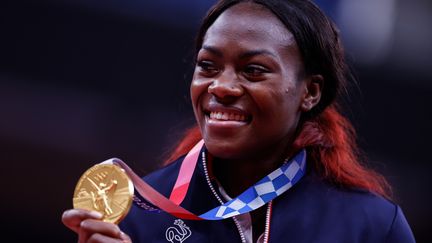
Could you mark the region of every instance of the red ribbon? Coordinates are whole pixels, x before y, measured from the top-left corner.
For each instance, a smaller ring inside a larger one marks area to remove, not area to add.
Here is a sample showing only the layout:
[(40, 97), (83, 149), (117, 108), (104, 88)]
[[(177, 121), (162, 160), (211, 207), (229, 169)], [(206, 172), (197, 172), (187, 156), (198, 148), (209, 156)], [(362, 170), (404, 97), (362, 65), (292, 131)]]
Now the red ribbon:
[(141, 196), (142, 195), (148, 201), (162, 210), (169, 213), (174, 216), (179, 218), (191, 220), (202, 220), (204, 219), (179, 206), (184, 199), (187, 193), (193, 173), (195, 169), (200, 151), (205, 141), (201, 140), (190, 151), (185, 158), (180, 168), (179, 174), (170, 196), (170, 200), (161, 194), (134, 173), (132, 169), (125, 163), (119, 159), (112, 159), (112, 162), (124, 169), (133, 182), (135, 188)]
[(205, 141), (202, 140), (196, 144), (189, 152), (182, 163), (180, 168), (178, 177), (176, 182), (174, 186), (169, 199), (179, 206), (184, 199), (187, 193), (193, 173), (195, 169), (198, 159), (200, 151)]

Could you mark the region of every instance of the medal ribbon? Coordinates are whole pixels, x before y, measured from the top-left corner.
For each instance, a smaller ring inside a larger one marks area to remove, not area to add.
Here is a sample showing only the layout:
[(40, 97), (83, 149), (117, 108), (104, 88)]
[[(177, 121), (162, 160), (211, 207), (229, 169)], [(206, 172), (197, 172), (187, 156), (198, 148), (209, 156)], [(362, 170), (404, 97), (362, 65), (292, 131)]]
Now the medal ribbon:
[(164, 211), (178, 218), (190, 220), (221, 220), (252, 211), (264, 205), (289, 189), (301, 179), (305, 173), (306, 163), (306, 150), (302, 150), (278, 168), (249, 188), (237, 197), (207, 212), (200, 215), (196, 215), (180, 206), (186, 195), (194, 171), (197, 163), (200, 151), (204, 144), (202, 140), (187, 154), (180, 168), (178, 177), (169, 199), (157, 191), (133, 172), (126, 163), (118, 159), (111, 159), (106, 162), (115, 164), (123, 168), (132, 181), (136, 189), (141, 196), (150, 203)]
[(170, 196), (170, 200), (179, 206), (184, 199), (188, 190), (193, 173), (197, 163), (201, 148), (203, 147), (204, 141), (202, 140), (196, 144), (189, 152), (186, 156), (181, 165), (179, 172), (179, 176), (178, 176), (175, 184)]

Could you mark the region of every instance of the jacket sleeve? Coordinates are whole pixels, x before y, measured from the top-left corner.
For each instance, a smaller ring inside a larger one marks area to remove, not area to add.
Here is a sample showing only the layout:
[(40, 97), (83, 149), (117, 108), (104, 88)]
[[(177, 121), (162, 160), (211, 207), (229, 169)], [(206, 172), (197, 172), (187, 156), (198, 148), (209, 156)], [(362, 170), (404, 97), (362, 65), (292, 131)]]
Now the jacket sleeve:
[(415, 243), (415, 239), (412, 232), (410, 227), (400, 207), (399, 206), (395, 206), (395, 214), (392, 225), (388, 233), (386, 242), (389, 243)]

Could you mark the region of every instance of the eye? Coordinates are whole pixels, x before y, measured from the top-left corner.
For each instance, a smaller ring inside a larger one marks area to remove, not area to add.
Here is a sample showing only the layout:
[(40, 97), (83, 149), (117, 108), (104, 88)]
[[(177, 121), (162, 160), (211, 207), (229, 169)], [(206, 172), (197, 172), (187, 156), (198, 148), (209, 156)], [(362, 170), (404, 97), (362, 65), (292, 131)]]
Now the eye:
[(270, 71), (268, 68), (267, 68), (261, 65), (254, 64), (250, 64), (245, 67), (243, 71), (246, 76), (250, 78), (264, 78), (264, 75), (271, 72)]
[(212, 61), (204, 60), (202, 61), (198, 61), (197, 64), (198, 71), (202, 74), (206, 76), (210, 76), (215, 74), (219, 71), (217, 67)]

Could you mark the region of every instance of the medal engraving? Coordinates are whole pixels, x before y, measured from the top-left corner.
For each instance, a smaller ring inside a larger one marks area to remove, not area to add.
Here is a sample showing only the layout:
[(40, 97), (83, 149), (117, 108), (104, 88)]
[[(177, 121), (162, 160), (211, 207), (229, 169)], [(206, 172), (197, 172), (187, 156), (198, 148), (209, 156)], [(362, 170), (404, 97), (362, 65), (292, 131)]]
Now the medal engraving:
[(115, 165), (109, 164), (98, 164), (87, 170), (81, 177), (76, 186), (73, 199), (73, 207), (83, 209), (97, 211), (103, 214), (103, 221), (117, 224), (126, 216), (132, 204), (132, 200), (134, 193), (133, 183), (126, 174), (123, 169)]

